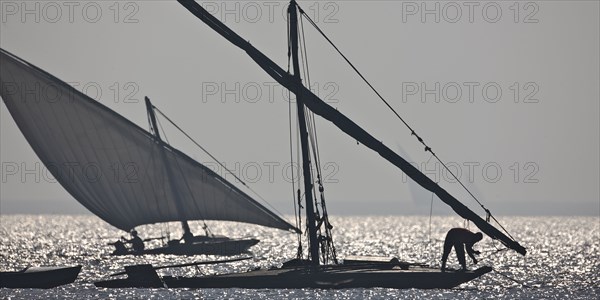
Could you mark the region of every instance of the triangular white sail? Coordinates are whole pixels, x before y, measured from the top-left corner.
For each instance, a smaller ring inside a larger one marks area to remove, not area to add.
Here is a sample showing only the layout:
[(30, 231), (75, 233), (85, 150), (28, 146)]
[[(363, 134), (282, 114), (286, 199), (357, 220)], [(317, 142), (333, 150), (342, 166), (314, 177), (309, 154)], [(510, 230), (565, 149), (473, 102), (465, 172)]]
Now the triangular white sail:
[(296, 230), (296, 228), (260, 204), (211, 170), (170, 146), (156, 140), (150, 133), (46, 72), (0, 49), (0, 94), (14, 120), (35, 152), (57, 180), (74, 198), (96, 215), (117, 228), (128, 230), (138, 225), (172, 221), (197, 220), (225, 220), (251, 223), (286, 230)]

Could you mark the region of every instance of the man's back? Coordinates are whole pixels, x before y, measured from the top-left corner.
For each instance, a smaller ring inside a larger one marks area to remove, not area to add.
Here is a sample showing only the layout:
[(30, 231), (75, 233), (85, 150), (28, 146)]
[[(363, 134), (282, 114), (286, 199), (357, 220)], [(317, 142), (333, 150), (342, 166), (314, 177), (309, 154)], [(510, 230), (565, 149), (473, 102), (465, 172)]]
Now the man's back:
[(464, 228), (453, 228), (447, 233), (446, 240), (450, 240), (456, 243), (472, 244), (474, 241), (476, 234)]
[(139, 236), (135, 236), (132, 240), (132, 246), (134, 250), (134, 251), (139, 252), (143, 251), (145, 247), (143, 241)]
[(464, 228), (452, 228), (447, 234), (444, 243), (444, 248), (442, 256), (442, 265), (441, 270), (445, 271), (446, 262), (452, 248), (454, 248), (456, 252), (457, 257), (461, 265), (463, 270), (466, 270), (465, 252), (465, 248), (475, 264), (477, 264), (477, 259), (476, 261), (475, 255), (479, 254), (479, 251), (472, 250), (473, 245), (482, 239), (483, 235), (479, 231), (478, 233), (474, 233)]

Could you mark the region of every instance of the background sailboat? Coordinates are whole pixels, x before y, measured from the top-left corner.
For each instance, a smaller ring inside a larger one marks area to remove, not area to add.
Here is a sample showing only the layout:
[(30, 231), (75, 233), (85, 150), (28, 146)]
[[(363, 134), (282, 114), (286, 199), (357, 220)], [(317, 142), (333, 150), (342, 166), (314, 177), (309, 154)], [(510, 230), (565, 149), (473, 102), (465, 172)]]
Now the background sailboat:
[[(222, 220), (250, 223), (285, 230), (297, 230), (293, 226), (216, 173), (161, 140), (154, 122), (154, 135), (138, 126), (55, 77), (0, 48), (0, 61), (2, 65), (0, 77), (2, 87), (0, 94), (15, 122), (37, 155), (60, 184), (79, 202), (97, 216), (117, 228), (128, 231), (139, 225), (175, 221), (181, 221), (185, 232), (189, 232), (187, 220)], [(259, 241), (254, 239), (242, 240), (232, 240), (222, 237), (203, 237), (196, 243), (186, 245), (173, 242), (169, 246), (145, 251), (145, 253), (197, 254), (232, 254), (242, 252)], [(154, 120), (153, 108), (148, 100), (148, 111)]]

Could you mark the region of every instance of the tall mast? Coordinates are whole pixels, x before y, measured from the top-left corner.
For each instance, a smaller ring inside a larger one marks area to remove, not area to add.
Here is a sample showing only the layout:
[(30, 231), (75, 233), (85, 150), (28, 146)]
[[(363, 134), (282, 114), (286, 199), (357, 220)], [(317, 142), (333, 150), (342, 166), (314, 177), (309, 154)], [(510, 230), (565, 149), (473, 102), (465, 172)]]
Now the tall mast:
[(291, 52), (293, 61), (293, 77), (296, 87), (292, 91), (296, 96), (297, 110), (299, 126), (301, 147), (302, 151), (302, 163), (304, 183), (305, 199), (310, 254), (311, 261), (313, 265), (319, 265), (319, 245), (317, 241), (317, 234), (312, 191), (313, 187), (313, 183), (310, 166), (310, 157), (308, 141), (308, 134), (305, 116), (305, 106), (302, 98), (302, 83), (300, 75), (300, 71), (298, 53), (298, 31), (297, 8), (295, 0), (291, 0), (288, 9), (290, 29)]
[[(160, 136), (159, 130), (157, 125), (156, 118), (153, 105), (151, 103), (149, 98), (145, 96), (145, 101), (149, 120), (150, 120), (152, 132), (156, 138), (159, 143), (163, 143), (163, 142)], [(169, 180), (171, 184), (172, 190), (175, 195), (179, 215), (182, 216), (183, 209), (181, 203), (181, 198), (175, 186), (172, 181), (174, 177), (173, 176), (171, 168), (166, 162), (166, 155), (163, 148), (161, 152), (161, 157), (163, 161), (166, 165), (165, 166)], [(191, 231), (188, 222), (182, 217), (181, 218), (181, 223), (184, 233), (191, 233)]]

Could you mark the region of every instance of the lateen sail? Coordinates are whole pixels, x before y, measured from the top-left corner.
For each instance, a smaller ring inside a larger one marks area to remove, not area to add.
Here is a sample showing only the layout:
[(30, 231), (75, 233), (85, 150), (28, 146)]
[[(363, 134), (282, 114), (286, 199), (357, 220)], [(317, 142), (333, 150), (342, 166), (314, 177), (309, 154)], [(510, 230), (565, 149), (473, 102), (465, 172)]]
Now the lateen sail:
[[(33, 149), (55, 178), (74, 198), (96, 215), (117, 228), (128, 230), (138, 225), (172, 221), (195, 220), (225, 220), (251, 223), (286, 230), (298, 230), (208, 168), (168, 145), (155, 140), (150, 133), (46, 72), (0, 49), (0, 95), (16, 123)], [(168, 181), (166, 168), (169, 164), (174, 179)], [(182, 207), (178, 209), (173, 195), (179, 195)], [(164, 149), (164, 160), (160, 153)]]
[(526, 249), (516, 241), (493, 226), (463, 204), (441, 187), (400, 156), (386, 146), (347, 117), (323, 101), (308, 89), (302, 86), (299, 92), (296, 82), (293, 77), (248, 42), (234, 32), (193, 0), (177, 0), (189, 11), (229, 41), (243, 50), (264, 70), (279, 83), (290, 91), (301, 93), (305, 106), (318, 115), (330, 121), (340, 129), (366, 146), (380, 154), (384, 158), (396, 166), (423, 187), (434, 193), (460, 216), (474, 222), (476, 226), (493, 239), (498, 239), (509, 248), (523, 255), (527, 254)]

